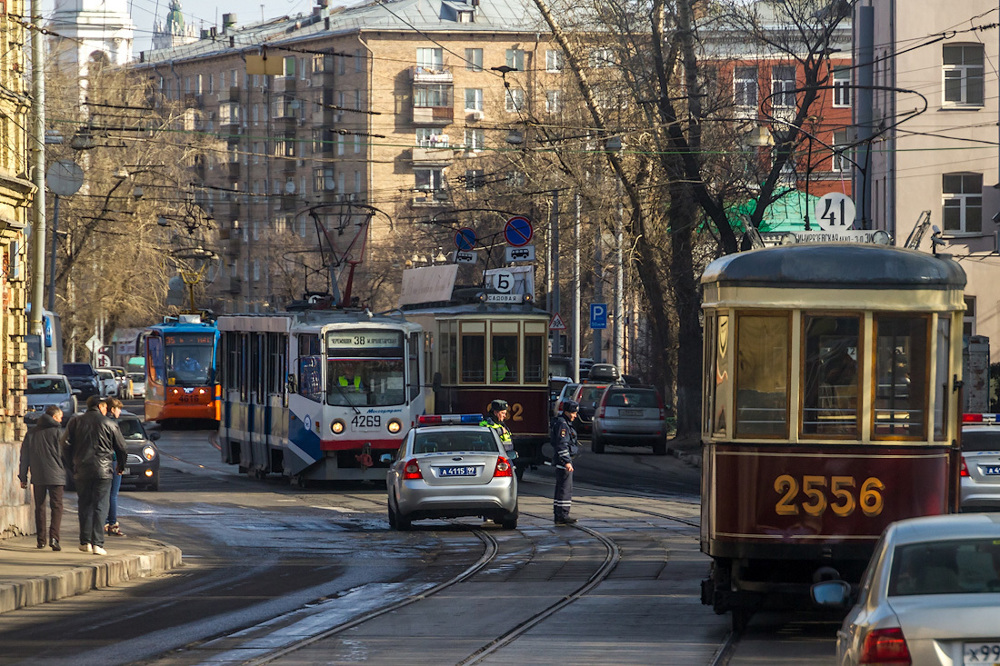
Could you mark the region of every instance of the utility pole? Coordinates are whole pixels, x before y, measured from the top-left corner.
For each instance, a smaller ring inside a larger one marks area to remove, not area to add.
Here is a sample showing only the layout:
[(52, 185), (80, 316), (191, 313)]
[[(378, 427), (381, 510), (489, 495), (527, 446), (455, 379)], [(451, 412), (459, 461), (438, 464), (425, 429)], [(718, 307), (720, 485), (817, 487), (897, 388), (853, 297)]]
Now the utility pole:
[(623, 259), (623, 226), (624, 206), (620, 201), (618, 209), (618, 218), (616, 222), (615, 239), (615, 247), (616, 259), (615, 264), (616, 276), (614, 297), (615, 301), (613, 335), (613, 362), (616, 368), (623, 371), (623, 340), (624, 308), (624, 282)]
[[(552, 285), (551, 300), (549, 307), (551, 314), (559, 313), (560, 307), (560, 291), (559, 244), (559, 201), (558, 190), (552, 190), (553, 204), (551, 216), (551, 226), (552, 276)], [(554, 331), (555, 338), (552, 351), (557, 354), (562, 353), (561, 339), (562, 333), (558, 330)]]
[(32, 129), (31, 133), (32, 181), (36, 189), (34, 195), (32, 214), (32, 268), (31, 311), (28, 331), (35, 335), (44, 335), (42, 315), (45, 279), (46, 212), (45, 183), (46, 166), (45, 161), (45, 91), (43, 61), (43, 51), (44, 39), (42, 27), (42, 17), (41, 0), (31, 0), (31, 13), (32, 69), (31, 73), (32, 87)]
[(573, 270), (573, 300), (572, 323), (572, 376), (574, 384), (580, 382), (580, 373), (581, 309), (581, 285), (580, 252), (581, 220), (581, 197), (578, 191), (575, 195), (574, 253)]
[[(594, 302), (599, 303), (603, 303), (603, 280), (604, 276), (602, 250), (602, 229), (600, 224), (595, 224), (594, 274)], [(594, 363), (602, 363), (602, 329), (592, 329), (592, 354)]]

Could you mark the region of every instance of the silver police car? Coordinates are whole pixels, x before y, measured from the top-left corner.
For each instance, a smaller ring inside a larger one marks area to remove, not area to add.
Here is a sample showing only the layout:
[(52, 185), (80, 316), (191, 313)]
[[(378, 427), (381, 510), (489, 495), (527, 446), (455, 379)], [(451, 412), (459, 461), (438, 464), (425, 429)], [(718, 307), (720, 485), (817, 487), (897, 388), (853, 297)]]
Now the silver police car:
[(961, 495), (961, 507), (963, 511), (985, 510), (990, 511), (1000, 511), (1000, 425), (996, 414), (965, 414), (963, 419), (962, 438)]
[(411, 429), (395, 456), (385, 454), (381, 460), (390, 463), (386, 479), (388, 498), (388, 518), (391, 527), (398, 530), (409, 530), (413, 520), (477, 516), (494, 521), (506, 529), (515, 529), (518, 521), (517, 482), (513, 466), (493, 429), (478, 425), (482, 418), (480, 414), (420, 416), (417, 426)]

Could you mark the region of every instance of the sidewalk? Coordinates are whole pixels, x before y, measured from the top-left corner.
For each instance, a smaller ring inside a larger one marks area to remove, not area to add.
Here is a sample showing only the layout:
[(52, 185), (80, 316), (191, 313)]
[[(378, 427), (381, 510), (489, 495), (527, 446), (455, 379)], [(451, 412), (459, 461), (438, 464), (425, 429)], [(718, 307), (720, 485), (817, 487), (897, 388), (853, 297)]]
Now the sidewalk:
[(105, 557), (78, 551), (76, 516), (74, 511), (67, 511), (64, 515), (61, 545), (63, 551), (55, 552), (49, 548), (37, 549), (35, 535), (0, 540), (0, 613), (77, 595), (118, 584), (122, 582), (153, 575), (181, 566), (182, 554), (179, 548), (148, 538), (127, 536), (122, 538), (110, 537), (104, 543), (109, 552)]

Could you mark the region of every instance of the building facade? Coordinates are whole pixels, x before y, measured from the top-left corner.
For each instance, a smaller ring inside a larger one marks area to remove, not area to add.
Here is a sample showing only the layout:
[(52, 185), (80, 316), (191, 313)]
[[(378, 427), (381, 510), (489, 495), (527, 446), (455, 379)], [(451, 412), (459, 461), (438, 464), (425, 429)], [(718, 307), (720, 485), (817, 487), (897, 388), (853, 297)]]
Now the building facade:
[[(965, 334), (990, 336), (992, 362), (1000, 361), (1000, 304), (995, 287), (1000, 276), (997, 233), (1000, 210), (998, 132), (998, 78), (993, 64), (1000, 55), (997, 36), (995, 4), (981, 0), (967, 0), (913, 9), (909, 4), (892, 0), (868, 0), (855, 11), (871, 15), (874, 61), (873, 132), (876, 136), (871, 148), (871, 193), (874, 228), (888, 230), (897, 243), (932, 252), (932, 234), (944, 243), (933, 248), (958, 260), (967, 273)], [(856, 12), (855, 25), (863, 19)], [(946, 33), (944, 40), (932, 37)]]
[(135, 28), (130, 17), (126, 0), (55, 0), (55, 7), (50, 21), (46, 27), (59, 37), (56, 57), (60, 67), (75, 65), (84, 73), (86, 65), (91, 59), (98, 58), (112, 65), (124, 65), (132, 59), (132, 50)]

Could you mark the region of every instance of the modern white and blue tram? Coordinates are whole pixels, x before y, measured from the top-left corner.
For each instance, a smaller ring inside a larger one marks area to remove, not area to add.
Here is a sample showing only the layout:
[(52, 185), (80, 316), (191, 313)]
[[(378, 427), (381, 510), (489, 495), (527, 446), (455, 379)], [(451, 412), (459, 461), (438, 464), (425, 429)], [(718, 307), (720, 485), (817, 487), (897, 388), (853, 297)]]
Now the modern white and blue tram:
[(258, 477), (280, 473), (295, 482), (342, 480), (384, 480), (385, 464), (378, 462), (381, 454), (397, 451), (405, 434), (425, 410), (424, 375), (421, 358), (423, 339), (422, 327), (397, 316), (376, 316), (366, 311), (310, 310), (299, 312), (221, 316), (216, 320), (221, 336), (220, 355), (222, 403), (219, 438), (223, 462), (239, 465), (240, 471)]

